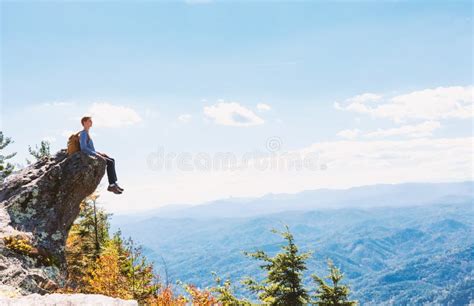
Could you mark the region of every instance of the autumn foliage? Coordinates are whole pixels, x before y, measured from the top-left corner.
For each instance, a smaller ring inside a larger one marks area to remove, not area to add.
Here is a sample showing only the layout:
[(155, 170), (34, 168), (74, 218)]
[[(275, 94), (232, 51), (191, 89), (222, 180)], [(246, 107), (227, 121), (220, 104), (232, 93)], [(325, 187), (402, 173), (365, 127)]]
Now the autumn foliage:
[[(66, 285), (58, 291), (64, 293), (76, 292), (81, 293), (101, 294), (122, 299), (134, 299), (141, 305), (175, 306), (190, 305), (202, 306), (225, 305), (247, 306), (252, 305), (248, 300), (237, 298), (230, 280), (223, 280), (214, 273), (215, 286), (203, 289), (193, 285), (177, 282), (182, 288), (171, 286), (167, 281), (163, 285), (158, 275), (154, 273), (153, 264), (148, 262), (142, 251), (141, 247), (136, 245), (132, 239), (124, 239), (119, 231), (111, 236), (109, 232), (109, 215), (96, 205), (98, 195), (94, 194), (82, 201), (80, 215), (71, 228), (66, 244), (67, 271), (68, 275)], [(272, 256), (261, 250), (243, 254), (266, 263), (260, 266), (266, 271), (267, 277), (260, 281), (247, 277), (241, 282), (254, 292), (264, 305), (302, 305), (310, 303), (318, 305), (357, 305), (356, 301), (349, 300), (349, 287), (340, 283), (344, 275), (330, 262), (330, 275), (326, 278), (333, 282), (328, 284), (316, 275), (312, 275), (317, 287), (313, 290), (306, 289), (302, 284), (303, 273), (306, 269), (306, 260), (311, 256), (310, 252), (300, 253), (287, 226), (285, 232), (272, 231), (282, 236), (285, 242), (278, 254)], [(309, 291), (316, 291), (310, 298)]]
[(78, 218), (71, 228), (66, 244), (66, 255), (68, 266), (68, 274), (66, 286), (57, 291), (63, 293), (70, 293), (74, 292), (81, 293), (102, 294), (112, 297), (137, 300), (140, 304), (165, 306), (169, 305), (178, 306), (190, 303), (194, 305), (218, 305), (217, 301), (208, 290), (201, 290), (192, 285), (182, 285), (187, 296), (175, 294), (172, 287), (160, 284), (160, 277), (154, 273), (153, 266), (142, 253), (141, 247), (136, 245), (132, 239), (123, 239), (120, 231), (111, 236), (109, 234), (109, 215), (103, 209), (96, 207), (98, 195), (94, 194), (84, 200), (81, 204), (81, 211)]

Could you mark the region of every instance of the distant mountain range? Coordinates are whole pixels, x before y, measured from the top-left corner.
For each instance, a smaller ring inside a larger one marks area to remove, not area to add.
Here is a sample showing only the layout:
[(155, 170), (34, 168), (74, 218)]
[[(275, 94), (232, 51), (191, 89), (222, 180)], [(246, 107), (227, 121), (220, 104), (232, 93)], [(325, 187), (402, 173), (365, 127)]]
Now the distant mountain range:
[(305, 211), (325, 208), (360, 208), (429, 205), (445, 201), (462, 203), (474, 198), (474, 182), (444, 183), (420, 183), (384, 184), (356, 187), (345, 189), (325, 189), (309, 190), (294, 194), (270, 194), (256, 198), (229, 198), (196, 205), (182, 204), (165, 206), (138, 214), (116, 215), (117, 220), (124, 219), (124, 220), (148, 218), (152, 216), (157, 216), (165, 218), (182, 218), (186, 217), (199, 218), (248, 217), (286, 211)]
[(228, 199), (195, 206), (166, 207), (144, 214), (112, 217), (112, 229), (120, 228), (122, 232), (144, 246), (146, 255), (153, 260), (161, 275), (165, 277), (165, 267), (170, 281), (180, 280), (203, 287), (214, 284), (210, 271), (215, 271), (224, 278), (230, 278), (235, 284), (239, 295), (255, 298), (238, 283), (243, 276), (262, 277), (262, 272), (258, 267), (258, 262), (251, 261), (242, 254), (243, 250), (251, 251), (259, 248), (271, 253), (277, 252), (282, 239), (269, 231), (273, 228), (282, 228), (283, 224), (289, 225), (298, 245), (302, 251), (313, 250), (315, 255), (308, 261), (308, 272), (304, 282), (309, 286), (313, 286), (308, 276), (314, 272), (326, 276), (326, 259), (331, 258), (343, 271), (353, 290), (352, 297), (364, 304), (411, 305), (424, 304), (463, 305), (474, 299), (474, 277), (473, 270), (474, 248), (474, 236), (473, 181), (460, 183), (379, 185), (359, 187), (343, 190), (329, 190), (325, 189), (292, 194), (269, 195), (252, 199)]

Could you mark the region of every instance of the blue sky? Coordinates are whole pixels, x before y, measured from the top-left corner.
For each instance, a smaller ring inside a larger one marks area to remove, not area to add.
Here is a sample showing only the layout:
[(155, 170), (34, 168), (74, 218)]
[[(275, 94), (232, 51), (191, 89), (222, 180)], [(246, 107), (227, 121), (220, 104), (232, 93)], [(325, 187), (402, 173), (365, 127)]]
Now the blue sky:
[[(10, 148), (18, 153), (17, 162), (24, 163), (28, 147), (48, 138), (54, 151), (65, 146), (68, 133), (80, 129), (78, 118), (85, 114), (94, 114), (93, 135), (97, 149), (117, 158), (120, 183), (128, 189), (119, 199), (103, 192), (103, 201), (112, 212), (146, 209), (170, 203), (196, 203), (229, 196), (256, 196), (271, 192), (293, 192), (324, 187), (341, 188), (363, 184), (415, 181), (450, 181), (472, 179), (472, 4), (468, 1), (321, 2), (217, 1), (163, 2), (55, 2), (3, 1), (1, 5), (1, 130), (16, 141)], [(278, 153), (316, 151), (327, 168), (323, 171), (197, 171), (183, 171), (177, 167), (164, 171), (150, 170), (149, 158), (159, 147), (167, 152), (214, 155), (220, 152), (231, 152), (237, 156), (254, 151), (268, 152), (268, 139), (278, 139)]]

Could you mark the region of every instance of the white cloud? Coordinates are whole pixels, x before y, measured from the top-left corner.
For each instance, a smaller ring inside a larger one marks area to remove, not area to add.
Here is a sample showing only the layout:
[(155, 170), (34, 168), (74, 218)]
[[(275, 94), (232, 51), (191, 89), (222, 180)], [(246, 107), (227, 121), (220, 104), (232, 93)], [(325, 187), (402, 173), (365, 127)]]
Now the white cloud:
[[(474, 117), (474, 109), (473, 86), (454, 86), (452, 87), (441, 87), (416, 91), (406, 94), (399, 95), (389, 98), (385, 98), (373, 96), (371, 99), (367, 99), (370, 95), (366, 94), (347, 99), (343, 104), (335, 102), (335, 106), (337, 109), (372, 115), (373, 117), (388, 118), (396, 122), (416, 119), (427, 120), (436, 120), (452, 118), (465, 119)], [(376, 99), (378, 102), (375, 106), (369, 105), (365, 102)]]
[(178, 119), (179, 121), (183, 123), (187, 123), (191, 120), (192, 116), (193, 115), (187, 114), (183, 114), (179, 116)]
[(115, 105), (108, 103), (95, 103), (89, 108), (88, 113), (93, 117), (94, 125), (98, 127), (106, 127), (115, 128), (125, 126), (133, 125), (138, 123), (142, 121), (142, 119), (138, 113), (134, 109), (125, 106)]
[(225, 103), (227, 102), (220, 102), (214, 105), (204, 107), (204, 114), (209, 118), (213, 120), (217, 124), (231, 126), (247, 127), (249, 126), (260, 125), (264, 123), (264, 120), (258, 116), (251, 110), (235, 102)]
[(257, 105), (257, 109), (261, 111), (267, 111), (271, 110), (271, 106), (267, 104), (263, 103), (258, 103)]
[(370, 138), (379, 137), (386, 137), (390, 136), (405, 135), (411, 137), (425, 137), (432, 136), (433, 131), (441, 127), (441, 124), (437, 121), (426, 121), (416, 125), (405, 125), (400, 127), (387, 129), (378, 129), (377, 131), (367, 133), (363, 136)]
[(307, 150), (318, 153), (320, 161), (327, 164), (335, 178), (346, 180), (345, 176), (352, 177), (351, 184), (355, 185), (360, 183), (367, 184), (382, 182), (389, 182), (447, 180), (463, 180), (472, 178), (473, 146), (474, 138), (470, 137), (462, 138), (424, 138), (405, 140), (339, 141), (325, 142), (311, 145)]
[(348, 99), (347, 101), (354, 103), (359, 103), (374, 102), (379, 100), (383, 97), (382, 96), (372, 93), (366, 93), (358, 95)]
[(337, 136), (348, 139), (353, 139), (357, 137), (359, 135), (360, 131), (361, 130), (355, 129), (345, 129), (347, 130), (342, 130), (337, 133)]
[(380, 138), (394, 136), (406, 136), (414, 138), (417, 137), (428, 137), (433, 135), (433, 131), (441, 127), (441, 124), (437, 121), (426, 121), (420, 124), (412, 125), (404, 125), (399, 127), (386, 129), (377, 129), (376, 131), (368, 132), (363, 133), (360, 129), (350, 129), (342, 130), (336, 134), (337, 136), (348, 139), (354, 139), (360, 136), (366, 138)]

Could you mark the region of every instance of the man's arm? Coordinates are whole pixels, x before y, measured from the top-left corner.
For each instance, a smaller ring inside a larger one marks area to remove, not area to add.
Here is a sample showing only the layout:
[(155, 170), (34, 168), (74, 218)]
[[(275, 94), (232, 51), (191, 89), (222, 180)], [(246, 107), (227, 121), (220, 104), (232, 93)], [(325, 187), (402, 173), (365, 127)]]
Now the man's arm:
[(83, 131), (80, 134), (80, 147), (81, 151), (89, 155), (97, 155), (96, 152), (97, 151), (92, 150), (87, 144), (87, 138), (88, 140), (87, 132)]

